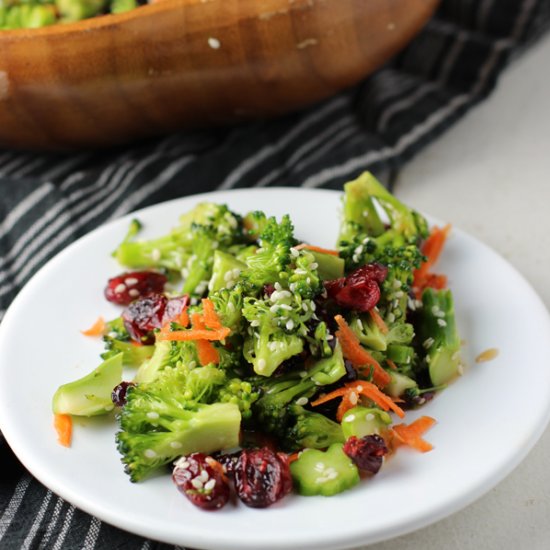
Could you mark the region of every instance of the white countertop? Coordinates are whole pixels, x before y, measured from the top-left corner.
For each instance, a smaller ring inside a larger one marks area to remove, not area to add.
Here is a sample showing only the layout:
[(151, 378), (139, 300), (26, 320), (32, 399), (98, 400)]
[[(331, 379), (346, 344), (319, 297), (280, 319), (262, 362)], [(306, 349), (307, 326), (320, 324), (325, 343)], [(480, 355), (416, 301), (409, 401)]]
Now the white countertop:
[[(491, 246), (513, 264), (531, 283), (550, 309), (550, 75), (548, 71), (550, 56), (550, 35), (546, 37), (508, 67), (495, 93), (407, 165), (400, 174), (395, 193), (410, 205), (463, 229)], [(369, 546), (368, 550), (429, 550), (433, 549), (488, 550), (547, 550), (550, 546), (550, 427), (525, 460), (511, 475), (478, 501), (444, 520), (413, 533), (382, 543)]]

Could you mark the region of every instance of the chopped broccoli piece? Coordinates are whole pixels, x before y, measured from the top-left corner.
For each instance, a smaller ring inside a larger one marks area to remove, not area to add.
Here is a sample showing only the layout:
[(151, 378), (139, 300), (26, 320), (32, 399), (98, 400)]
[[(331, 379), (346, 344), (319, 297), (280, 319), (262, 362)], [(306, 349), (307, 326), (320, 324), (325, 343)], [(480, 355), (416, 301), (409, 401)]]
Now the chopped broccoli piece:
[(166, 368), (152, 384), (141, 384), (129, 388), (126, 402), (119, 416), (121, 431), (117, 432), (116, 440), (125, 468), (132, 481), (140, 481), (161, 466), (174, 460), (179, 456), (195, 452), (209, 453), (238, 446), (241, 417), (238, 406), (232, 403), (223, 403), (203, 404), (186, 398), (185, 375), (178, 369)]
[(119, 353), (100, 364), (94, 371), (79, 379), (60, 386), (53, 396), (52, 407), (55, 414), (68, 414), (80, 416), (92, 416), (105, 414), (113, 410), (114, 406), (111, 397), (111, 392), (122, 380), (122, 368), (123, 354)]
[(231, 403), (238, 406), (243, 419), (250, 419), (252, 415), (252, 405), (259, 399), (259, 392), (255, 391), (252, 385), (248, 381), (237, 378), (233, 378), (219, 390), (217, 398), (222, 403)]
[(257, 250), (255, 254), (246, 259), (246, 263), (248, 267), (247, 276), (248, 281), (254, 285), (261, 287), (266, 284), (272, 284), (279, 281), (281, 277), (281, 273), (285, 271), (291, 260), (290, 249), (296, 242), (293, 236), (293, 226), (288, 215), (282, 217), (281, 223), (278, 223), (274, 217), (268, 219), (260, 235), (260, 241), (261, 247)]

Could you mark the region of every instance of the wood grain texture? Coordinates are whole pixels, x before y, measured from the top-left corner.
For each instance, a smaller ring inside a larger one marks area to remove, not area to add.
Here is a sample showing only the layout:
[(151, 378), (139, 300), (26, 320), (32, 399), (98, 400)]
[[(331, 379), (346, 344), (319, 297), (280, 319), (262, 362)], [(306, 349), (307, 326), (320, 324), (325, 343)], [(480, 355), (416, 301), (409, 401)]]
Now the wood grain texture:
[(439, 0), (167, 0), (122, 14), (105, 16), (68, 25), (58, 25), (42, 29), (0, 32), (0, 146), (36, 149), (73, 149), (114, 145), (183, 128), (222, 124), (255, 117), (275, 116), (320, 100), (356, 83), (389, 59), (413, 37), (432, 14)]

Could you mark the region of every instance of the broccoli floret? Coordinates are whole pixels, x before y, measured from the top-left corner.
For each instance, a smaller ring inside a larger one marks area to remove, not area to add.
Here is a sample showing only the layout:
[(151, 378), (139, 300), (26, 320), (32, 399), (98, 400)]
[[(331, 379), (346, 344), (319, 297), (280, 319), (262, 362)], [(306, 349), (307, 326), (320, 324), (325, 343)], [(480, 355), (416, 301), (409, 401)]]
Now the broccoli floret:
[(306, 448), (324, 449), (335, 443), (344, 443), (345, 441), (341, 425), (331, 420), (325, 416), (319, 413), (309, 411), (298, 405), (291, 405), (289, 412), (291, 419), (282, 444), (287, 451), (294, 451)]
[(355, 333), (362, 344), (371, 349), (378, 351), (386, 351), (390, 345), (395, 344), (411, 344), (414, 336), (414, 327), (410, 323), (406, 323), (402, 321), (395, 322), (388, 327), (388, 332), (384, 333), (370, 315), (366, 314), (362, 314), (353, 317), (349, 325)]
[(126, 402), (119, 416), (121, 430), (116, 437), (119, 452), (122, 454), (122, 461), (132, 481), (140, 481), (159, 467), (172, 461), (179, 456), (195, 452), (209, 453), (238, 446), (241, 417), (238, 405), (230, 403), (205, 404), (186, 399), (185, 376), (179, 369), (167, 368), (159, 376), (156, 381), (150, 384), (140, 384), (129, 389)]
[(247, 274), (247, 278), (250, 283), (256, 286), (260, 287), (266, 284), (272, 284), (281, 280), (281, 273), (285, 271), (291, 260), (290, 249), (296, 242), (293, 236), (293, 226), (288, 215), (285, 215), (279, 224), (274, 217), (268, 219), (260, 235), (260, 247), (255, 254), (246, 259), (246, 263), (248, 267)]
[(178, 341), (157, 341), (152, 358), (143, 363), (138, 370), (135, 377), (135, 382), (140, 383), (150, 383), (154, 381), (166, 367), (175, 367), (179, 368), (184, 372), (192, 369), (199, 364), (196, 347), (195, 343), (190, 341), (179, 342)]
[(232, 289), (223, 289), (209, 294), (209, 298), (212, 300), (213, 304), (223, 326), (231, 329), (231, 335), (242, 333), (243, 329), (243, 317), (242, 313), (243, 303), (243, 291), (244, 289), (242, 285), (239, 285)]
[(334, 339), (334, 337), (330, 332), (325, 322), (323, 321), (316, 325), (311, 336), (311, 332), (306, 336), (311, 354), (315, 357), (328, 357), (332, 355), (332, 349), (329, 341)]
[(304, 347), (304, 338), (308, 332), (306, 324), (312, 317), (314, 307), (312, 300), (303, 300), (299, 295), (284, 289), (277, 282), (272, 296), (261, 298), (247, 297), (244, 301), (243, 315), (250, 324), (244, 343), (244, 356), (246, 360), (253, 364), (255, 373), (269, 377), (282, 362), (303, 351)]
[(305, 402), (316, 393), (321, 386), (333, 384), (345, 376), (346, 370), (342, 353), (340, 346), (336, 346), (333, 356), (318, 361), (310, 367), (299, 372), (294, 372), (279, 377), (261, 378), (254, 379), (253, 383), (262, 394), (260, 398), (254, 405), (253, 409), (256, 417), (262, 429), (282, 439), (286, 437), (288, 427), (293, 424), (294, 420), (291, 414), (290, 407), (293, 403), (300, 404), (300, 399), (305, 397)]
[(322, 290), (320, 278), (317, 270), (318, 265), (313, 254), (304, 249), (297, 251), (293, 248), (291, 252), (293, 259), (294, 266), (289, 275), (288, 284), (289, 289), (303, 298), (312, 299)]
[(232, 403), (238, 406), (243, 419), (250, 419), (252, 415), (252, 405), (259, 399), (259, 392), (254, 390), (254, 389), (250, 382), (237, 378), (233, 378), (220, 389), (217, 395), (217, 401), (224, 403)]
[(187, 400), (191, 400), (202, 403), (210, 403), (214, 401), (220, 388), (226, 384), (227, 378), (224, 371), (212, 365), (206, 365), (206, 366), (190, 369), (185, 378), (185, 391), (184, 395)]
[(202, 248), (195, 242), (198, 230), (192, 228), (202, 227), (212, 240), (212, 246), (226, 247), (236, 242), (242, 242), (244, 238), (241, 218), (229, 210), (226, 205), (219, 205), (211, 203), (201, 203), (189, 212), (181, 216), (179, 225), (171, 230), (169, 234), (160, 238), (146, 241), (130, 241), (128, 235), (115, 251), (113, 255), (122, 265), (133, 268), (162, 268), (180, 273), (184, 269), (191, 270), (189, 264), (192, 256), (198, 252), (202, 256)]
[(244, 216), (243, 221), (243, 225), (246, 231), (248, 239), (254, 241), (258, 240), (261, 234), (265, 228), (269, 220), (265, 213), (261, 211), (252, 211)]

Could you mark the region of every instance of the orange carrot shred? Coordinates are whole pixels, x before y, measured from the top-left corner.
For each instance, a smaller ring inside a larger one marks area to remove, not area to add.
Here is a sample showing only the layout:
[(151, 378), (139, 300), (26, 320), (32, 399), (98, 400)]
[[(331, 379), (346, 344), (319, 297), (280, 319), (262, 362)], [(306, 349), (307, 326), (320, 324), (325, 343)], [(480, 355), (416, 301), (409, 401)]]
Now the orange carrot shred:
[(210, 364), (210, 363), (219, 364), (220, 359), (219, 354), (217, 350), (210, 341), (204, 340), (197, 340), (196, 344), (199, 362), (203, 366)]
[(81, 333), (86, 336), (95, 337), (102, 336), (105, 332), (106, 328), (106, 324), (102, 316), (100, 316), (91, 327), (86, 330), (82, 330)]
[(72, 416), (65, 414), (54, 414), (54, 426), (56, 431), (58, 435), (58, 442), (62, 445), (66, 447), (70, 447), (72, 439)]
[(222, 328), (222, 324), (215, 310), (213, 302), (210, 299), (206, 298), (202, 300), (203, 310), (203, 316), (204, 324), (209, 328), (214, 329), (218, 329)]
[(230, 334), (231, 330), (227, 327), (223, 327), (217, 330), (199, 329), (192, 329), (181, 331), (166, 332), (162, 330), (157, 334), (157, 340), (161, 341), (165, 340), (172, 341), (188, 341), (201, 340), (216, 341), (225, 339)]
[(390, 376), (370, 354), (361, 346), (357, 337), (341, 315), (336, 315), (335, 318), (339, 328), (336, 332), (336, 336), (342, 348), (343, 355), (352, 363), (355, 368), (360, 368), (366, 365), (373, 367), (373, 377), (374, 381), (378, 386), (383, 387), (387, 385), (391, 380)]
[(189, 320), (189, 315), (187, 310), (187, 306), (185, 306), (182, 310), (178, 318), (178, 324), (185, 328), (189, 326), (190, 318)]
[(370, 310), (369, 309), (369, 313), (374, 322), (378, 327), (382, 333), (382, 334), (386, 334), (390, 331), (389, 330), (386, 324), (380, 315), (378, 311), (374, 308)]
[(295, 249), (298, 250), (304, 249), (316, 252), (330, 255), (339, 256), (339, 252), (335, 250), (329, 249), (327, 249), (320, 247), (303, 243), (296, 246)]
[(295, 452), (293, 453), (288, 455), (288, 463), (290, 464), (295, 461), (298, 460), (300, 453), (301, 452)]
[[(427, 287), (427, 283), (431, 275), (430, 270), (437, 261), (442, 251), (452, 226), (449, 224), (442, 228), (434, 227), (422, 247), (422, 253), (426, 256), (426, 260), (415, 272), (413, 285), (417, 298), (420, 297), (423, 291)], [(435, 279), (440, 285), (443, 279)], [(435, 276), (439, 278), (444, 276)]]
[(390, 409), (396, 413), (399, 417), (403, 418), (405, 414), (403, 410), (388, 396), (381, 391), (378, 387), (367, 381), (360, 380), (352, 382), (325, 395), (312, 402), (311, 405), (315, 407), (338, 397), (344, 397), (343, 401), (347, 401), (346, 405), (342, 405), (341, 416), (358, 403), (351, 399), (351, 394), (354, 393), (363, 395), (369, 398), (384, 410), (386, 411)]
[(402, 424), (397, 425), (392, 428), (393, 433), (400, 444), (404, 444), (422, 452), (426, 452), (433, 449), (432, 445), (421, 437), (426, 432), (437, 422), (431, 417), (427, 416), (423, 416), (408, 425)]
[(392, 360), (388, 359), (386, 359), (386, 361), (389, 367), (393, 370), (397, 370), (397, 366), (396, 365)]

